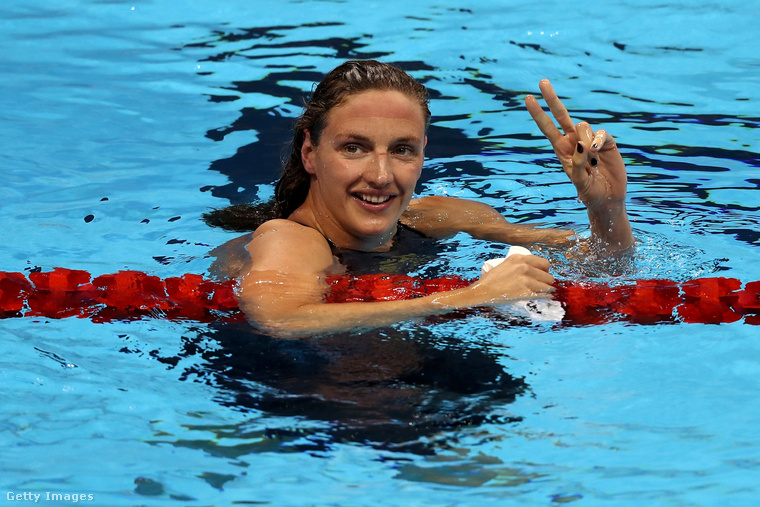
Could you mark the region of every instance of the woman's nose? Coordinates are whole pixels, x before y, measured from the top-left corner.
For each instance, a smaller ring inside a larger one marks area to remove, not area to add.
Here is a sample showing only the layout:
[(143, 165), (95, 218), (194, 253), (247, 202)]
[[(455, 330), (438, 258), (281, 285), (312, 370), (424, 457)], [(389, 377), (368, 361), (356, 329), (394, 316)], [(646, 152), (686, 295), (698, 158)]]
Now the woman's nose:
[(385, 185), (391, 181), (391, 173), (388, 158), (388, 154), (384, 152), (381, 153), (375, 152), (370, 164), (370, 166), (366, 176), (367, 180), (372, 183), (378, 185)]

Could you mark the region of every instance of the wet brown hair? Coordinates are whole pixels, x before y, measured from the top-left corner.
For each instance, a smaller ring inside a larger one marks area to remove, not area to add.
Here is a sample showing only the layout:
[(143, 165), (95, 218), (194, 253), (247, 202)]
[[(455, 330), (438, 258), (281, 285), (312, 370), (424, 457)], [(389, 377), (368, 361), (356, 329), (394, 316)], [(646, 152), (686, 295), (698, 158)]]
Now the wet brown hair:
[[(352, 60), (344, 63), (329, 72), (316, 87), (294, 125), (294, 134), (289, 156), (284, 160), (283, 172), (275, 187), (274, 202), (257, 205), (238, 205), (204, 214), (204, 220), (210, 225), (238, 231), (252, 230), (268, 219), (289, 217), (305, 200), (310, 188), (310, 177), (302, 163), (301, 152), (307, 129), (314, 145), (318, 145), (321, 134), (326, 125), (328, 113), (334, 108), (341, 105), (352, 95), (371, 90), (398, 91), (415, 100), (421, 106), (428, 128), (430, 119), (428, 103), (429, 98), (427, 89), (404, 71), (392, 65), (372, 60)], [(225, 212), (231, 215), (225, 220)]]

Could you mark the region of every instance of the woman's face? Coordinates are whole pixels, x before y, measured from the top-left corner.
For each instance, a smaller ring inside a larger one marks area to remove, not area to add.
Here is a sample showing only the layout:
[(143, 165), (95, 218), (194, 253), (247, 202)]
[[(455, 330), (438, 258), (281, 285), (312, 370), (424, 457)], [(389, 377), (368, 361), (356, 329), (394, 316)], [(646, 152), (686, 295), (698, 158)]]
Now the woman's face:
[(322, 233), (339, 247), (361, 250), (372, 250), (385, 244), (392, 238), (397, 222), (410, 201), (424, 161), (425, 135), (425, 116), (419, 104), (401, 92), (372, 90), (349, 96), (345, 102), (328, 112), (326, 124), (316, 146), (307, 131), (302, 151), (302, 158), (305, 169), (312, 177), (307, 201)]

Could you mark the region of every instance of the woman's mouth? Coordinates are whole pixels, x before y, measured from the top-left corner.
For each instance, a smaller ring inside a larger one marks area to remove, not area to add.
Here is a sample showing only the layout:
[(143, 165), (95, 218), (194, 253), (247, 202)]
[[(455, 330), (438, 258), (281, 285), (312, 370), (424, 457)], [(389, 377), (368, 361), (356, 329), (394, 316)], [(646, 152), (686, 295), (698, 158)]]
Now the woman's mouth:
[(360, 200), (367, 203), (375, 205), (380, 205), (390, 201), (393, 196), (391, 195), (372, 195), (360, 193), (354, 193), (353, 195)]

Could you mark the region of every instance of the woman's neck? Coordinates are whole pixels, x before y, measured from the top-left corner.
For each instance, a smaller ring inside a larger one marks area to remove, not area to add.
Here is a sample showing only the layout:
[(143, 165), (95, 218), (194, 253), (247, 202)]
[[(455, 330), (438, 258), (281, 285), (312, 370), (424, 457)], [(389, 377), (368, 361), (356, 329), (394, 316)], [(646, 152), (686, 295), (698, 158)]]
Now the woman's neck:
[(308, 195), (306, 201), (290, 215), (287, 219), (316, 230), (324, 237), (331, 246), (338, 250), (373, 251), (385, 251), (389, 250), (397, 230), (397, 224), (383, 235), (369, 238), (356, 237), (343, 229), (327, 214), (315, 210)]

